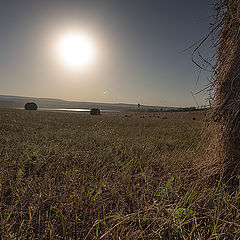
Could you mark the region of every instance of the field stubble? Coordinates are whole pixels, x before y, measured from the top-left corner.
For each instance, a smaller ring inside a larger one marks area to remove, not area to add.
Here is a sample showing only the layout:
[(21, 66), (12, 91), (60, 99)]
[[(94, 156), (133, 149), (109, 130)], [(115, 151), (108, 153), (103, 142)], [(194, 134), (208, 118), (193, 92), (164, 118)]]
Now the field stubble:
[(0, 234), (2, 239), (187, 239), (240, 239), (239, 188), (233, 193), (228, 192), (227, 187), (219, 180), (218, 186), (209, 186), (201, 181), (201, 174), (196, 167), (197, 163), (204, 161), (204, 152), (201, 134), (203, 127), (203, 113), (198, 112), (190, 113), (133, 114), (127, 117), (120, 114), (107, 114), (100, 116), (92, 116), (84, 114), (40, 112), (30, 112), (19, 110), (7, 110), (1, 109), (0, 114)]

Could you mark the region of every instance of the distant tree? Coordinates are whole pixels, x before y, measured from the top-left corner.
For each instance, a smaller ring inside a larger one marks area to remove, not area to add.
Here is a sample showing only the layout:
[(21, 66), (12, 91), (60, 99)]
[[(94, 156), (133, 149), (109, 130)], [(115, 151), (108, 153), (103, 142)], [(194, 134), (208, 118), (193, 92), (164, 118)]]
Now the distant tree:
[(196, 111), (196, 107), (190, 107), (189, 110), (192, 111)]
[(36, 111), (38, 107), (37, 108), (37, 104), (33, 102), (28, 102), (30, 103), (26, 103), (25, 106), (25, 110), (35, 110)]

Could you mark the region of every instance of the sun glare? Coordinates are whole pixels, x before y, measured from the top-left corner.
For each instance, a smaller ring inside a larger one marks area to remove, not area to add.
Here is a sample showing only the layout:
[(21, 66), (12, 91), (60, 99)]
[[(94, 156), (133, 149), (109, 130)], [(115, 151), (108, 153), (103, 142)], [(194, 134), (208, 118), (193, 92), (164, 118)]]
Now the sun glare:
[(66, 35), (61, 38), (58, 45), (58, 50), (57, 48), (60, 57), (64, 62), (65, 63), (71, 67), (77, 68), (80, 67), (84, 67), (90, 64), (94, 57), (95, 53), (93, 45), (91, 41), (86, 37), (77, 33), (71, 33)]

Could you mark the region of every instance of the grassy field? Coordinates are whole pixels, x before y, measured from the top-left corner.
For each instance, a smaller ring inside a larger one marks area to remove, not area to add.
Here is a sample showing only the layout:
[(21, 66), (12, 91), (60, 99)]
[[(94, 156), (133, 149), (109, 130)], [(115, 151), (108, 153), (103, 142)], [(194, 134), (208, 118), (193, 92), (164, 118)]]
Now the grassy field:
[(100, 116), (92, 116), (85, 114), (40, 112), (1, 109), (0, 114), (0, 239), (114, 239), (118, 240), (133, 239), (240, 239), (240, 215), (239, 208), (240, 202), (239, 189), (231, 193), (220, 180), (217, 186), (210, 186), (201, 181), (201, 172), (197, 171), (196, 164), (204, 161), (204, 151), (201, 138), (201, 132), (203, 128), (203, 113), (197, 112), (188, 113), (132, 114), (108, 114)]

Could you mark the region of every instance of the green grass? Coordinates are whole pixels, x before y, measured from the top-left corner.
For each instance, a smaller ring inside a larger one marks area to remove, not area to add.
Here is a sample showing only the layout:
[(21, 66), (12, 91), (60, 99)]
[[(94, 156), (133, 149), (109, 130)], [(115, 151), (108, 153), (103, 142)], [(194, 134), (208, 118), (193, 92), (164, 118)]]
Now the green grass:
[[(148, 114), (143, 118), (136, 114), (131, 117), (126, 117), (120, 114), (113, 115), (93, 116), (83, 114), (36, 112), (16, 110), (1, 110), (0, 111), (0, 238), (5, 239), (138, 239), (240, 239), (239, 189), (230, 193), (221, 181), (217, 186), (209, 186), (205, 183), (200, 184), (199, 175), (195, 169), (196, 162), (204, 161), (203, 154), (204, 150), (201, 143), (201, 133), (203, 125), (203, 117), (201, 113), (163, 113), (150, 118)], [(166, 115), (168, 119), (161, 119)], [(196, 116), (196, 121), (191, 120)]]

